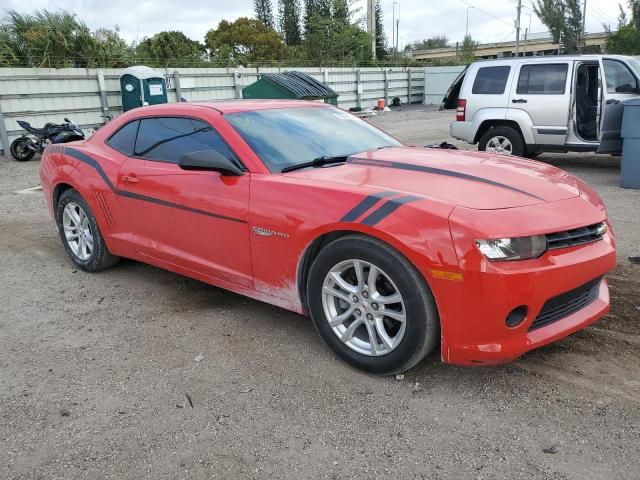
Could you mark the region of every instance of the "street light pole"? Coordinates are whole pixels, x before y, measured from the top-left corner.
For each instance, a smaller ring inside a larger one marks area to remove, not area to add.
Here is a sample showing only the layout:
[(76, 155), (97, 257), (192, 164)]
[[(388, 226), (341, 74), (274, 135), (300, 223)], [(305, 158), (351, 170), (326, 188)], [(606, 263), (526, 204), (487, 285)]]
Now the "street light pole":
[(585, 46), (586, 46), (585, 31), (586, 18), (587, 6), (587, 0), (584, 0), (583, 12), (582, 25), (582, 42), (581, 51), (583, 51)]
[(397, 53), (395, 49), (395, 7), (397, 2), (394, 1), (392, 5), (392, 46), (394, 51), (393, 54), (394, 61), (395, 61), (396, 53)]

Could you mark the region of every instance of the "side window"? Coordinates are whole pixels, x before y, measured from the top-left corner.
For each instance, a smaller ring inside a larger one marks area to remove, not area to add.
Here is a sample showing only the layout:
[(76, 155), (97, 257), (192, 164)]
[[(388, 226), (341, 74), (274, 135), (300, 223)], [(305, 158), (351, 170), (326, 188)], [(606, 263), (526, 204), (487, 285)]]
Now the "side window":
[(472, 94), (490, 94), (499, 95), (504, 93), (510, 70), (510, 66), (497, 66), (493, 67), (483, 67), (478, 70), (472, 89)]
[(164, 117), (160, 118), (146, 118), (141, 120), (135, 147), (135, 155), (150, 160), (177, 164), (182, 156), (191, 152), (207, 150), (215, 150), (231, 160), (237, 162), (233, 154), (220, 135), (208, 123), (195, 119), (171, 117)]
[(106, 143), (123, 154), (129, 156), (133, 156), (138, 128), (140, 122), (137, 120), (129, 123), (120, 128), (119, 130), (108, 139)]
[(621, 62), (612, 60), (603, 60), (604, 71), (608, 93), (635, 93), (638, 86), (638, 82), (635, 76), (626, 65)]
[(568, 64), (542, 64), (538, 65), (525, 65), (521, 67), (517, 88), (517, 94), (540, 94), (545, 95), (564, 94), (568, 69)]

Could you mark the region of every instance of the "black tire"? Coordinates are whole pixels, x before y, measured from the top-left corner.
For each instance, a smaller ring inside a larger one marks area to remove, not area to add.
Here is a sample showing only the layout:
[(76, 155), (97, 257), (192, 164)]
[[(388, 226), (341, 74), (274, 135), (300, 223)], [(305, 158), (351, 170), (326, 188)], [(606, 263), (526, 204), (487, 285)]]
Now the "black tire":
[[(63, 192), (59, 199), (56, 209), (56, 221), (61, 239), (65, 249), (71, 260), (76, 266), (85, 271), (90, 272), (96, 272), (110, 267), (118, 263), (119, 257), (112, 255), (108, 250), (92, 212), (84, 198), (75, 189), (70, 189)], [(87, 218), (93, 239), (93, 249), (88, 259), (81, 259), (73, 252), (64, 232), (63, 219), (63, 213), (66, 206), (72, 202), (79, 206), (83, 211)]]
[(508, 139), (512, 146), (511, 155), (523, 157), (526, 152), (524, 141), (520, 133), (511, 127), (503, 126), (498, 126), (489, 129), (488, 131), (483, 134), (479, 141), (478, 146), (478, 151), (486, 151), (488, 142), (493, 138), (497, 136), (501, 136)]
[[(440, 337), (440, 326), (438, 313), (432, 293), (424, 279), (414, 266), (400, 253), (388, 245), (376, 239), (360, 235), (350, 235), (338, 239), (323, 248), (316, 257), (310, 269), (307, 285), (307, 295), (310, 314), (316, 330), (325, 341), (342, 360), (360, 369), (379, 375), (393, 375), (410, 369), (423, 359), (438, 344)], [(392, 351), (380, 356), (373, 356), (360, 353), (351, 348), (340, 340), (329, 324), (324, 312), (322, 294), (325, 278), (334, 266), (348, 259), (358, 259), (372, 264), (381, 269), (392, 280), (403, 299), (406, 316), (406, 330), (399, 344)]]
[(27, 142), (29, 140), (24, 137), (20, 137), (12, 142), (10, 146), (10, 150), (11, 154), (16, 161), (28, 161), (32, 159), (35, 154), (33, 150), (23, 147), (23, 143)]

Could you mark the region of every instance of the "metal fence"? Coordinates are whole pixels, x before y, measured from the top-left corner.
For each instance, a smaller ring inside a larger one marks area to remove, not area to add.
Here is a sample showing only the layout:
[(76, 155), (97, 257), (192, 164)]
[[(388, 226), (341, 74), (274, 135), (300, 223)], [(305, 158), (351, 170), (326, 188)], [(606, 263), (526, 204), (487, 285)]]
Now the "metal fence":
[[(373, 106), (379, 98), (385, 98), (388, 104), (396, 96), (404, 103), (438, 104), (451, 82), (463, 67), (432, 67), (427, 68), (251, 68), (167, 68), (164, 72), (167, 82), (169, 102), (173, 102), (182, 97), (189, 101), (218, 100), (240, 98), (242, 88), (256, 81), (261, 73), (295, 70), (303, 72), (325, 83), (339, 94), (339, 106), (343, 108)], [(0, 150), (4, 150), (14, 138), (23, 133), (16, 121), (22, 119), (39, 128), (47, 122), (59, 123), (67, 116), (84, 128), (96, 128), (121, 112), (120, 69), (74, 69), (0, 68)]]

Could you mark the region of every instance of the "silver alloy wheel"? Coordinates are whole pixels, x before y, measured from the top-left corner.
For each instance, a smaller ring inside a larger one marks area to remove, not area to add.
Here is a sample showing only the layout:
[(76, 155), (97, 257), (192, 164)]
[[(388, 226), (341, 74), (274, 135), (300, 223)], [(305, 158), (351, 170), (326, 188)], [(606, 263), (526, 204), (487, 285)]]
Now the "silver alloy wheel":
[(66, 240), (73, 254), (80, 260), (85, 261), (91, 257), (94, 245), (94, 241), (89, 220), (83, 208), (74, 202), (70, 202), (64, 207), (62, 222)]
[(503, 136), (495, 136), (488, 141), (486, 145), (486, 151), (488, 152), (500, 154), (509, 156), (513, 154), (513, 148), (512, 144), (509, 139)]
[(322, 300), (325, 317), (336, 336), (351, 349), (359, 353), (370, 356), (380, 356), (388, 354), (400, 344), (406, 331), (406, 311), (401, 293), (387, 274), (378, 267), (366, 261), (355, 259), (341, 261), (329, 271), (323, 283)]

